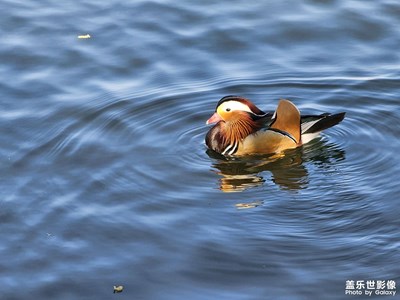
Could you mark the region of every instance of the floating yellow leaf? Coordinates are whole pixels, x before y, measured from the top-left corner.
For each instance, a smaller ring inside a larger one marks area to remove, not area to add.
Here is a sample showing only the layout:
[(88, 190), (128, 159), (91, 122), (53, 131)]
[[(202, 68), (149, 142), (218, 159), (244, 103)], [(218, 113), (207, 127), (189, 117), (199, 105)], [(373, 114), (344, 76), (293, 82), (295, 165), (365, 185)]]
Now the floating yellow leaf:
[(92, 37), (88, 34), (84, 35), (79, 35), (78, 38), (81, 39), (87, 39)]

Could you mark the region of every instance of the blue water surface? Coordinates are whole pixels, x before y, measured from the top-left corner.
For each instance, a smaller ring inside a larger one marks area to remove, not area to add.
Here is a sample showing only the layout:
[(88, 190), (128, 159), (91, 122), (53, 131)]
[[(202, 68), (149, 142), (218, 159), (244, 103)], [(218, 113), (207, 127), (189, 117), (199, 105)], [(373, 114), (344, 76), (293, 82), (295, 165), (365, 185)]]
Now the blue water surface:
[[(392, 280), (400, 284), (399, 158), (400, 114), (400, 2), (391, 0), (372, 1), (318, 0), (284, 1), (116, 1), (3, 0), (0, 4), (0, 77), (0, 129), (0, 273), (1, 299), (352, 299), (365, 297), (346, 295), (346, 281)], [(278, 158), (260, 156), (226, 160), (205, 150), (204, 137), (209, 128), (205, 124), (220, 97), (231, 94), (247, 97), (264, 110), (273, 112), (280, 97), (292, 100), (304, 114), (346, 111), (346, 119), (315, 140)], [(123, 293), (113, 294), (113, 285), (124, 285)]]

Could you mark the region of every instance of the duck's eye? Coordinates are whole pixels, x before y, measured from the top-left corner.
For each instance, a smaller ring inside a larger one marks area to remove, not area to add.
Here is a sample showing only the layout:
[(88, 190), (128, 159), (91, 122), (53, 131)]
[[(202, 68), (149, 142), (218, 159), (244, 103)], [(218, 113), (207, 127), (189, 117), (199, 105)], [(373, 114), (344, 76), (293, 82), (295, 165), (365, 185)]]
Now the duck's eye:
[(226, 108), (226, 112), (230, 112), (232, 110), (230, 108)]

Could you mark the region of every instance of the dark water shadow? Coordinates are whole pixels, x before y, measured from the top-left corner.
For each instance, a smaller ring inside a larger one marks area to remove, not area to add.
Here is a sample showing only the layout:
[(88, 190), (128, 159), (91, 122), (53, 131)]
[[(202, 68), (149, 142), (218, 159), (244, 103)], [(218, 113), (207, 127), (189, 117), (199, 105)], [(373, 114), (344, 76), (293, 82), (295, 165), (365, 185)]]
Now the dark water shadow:
[[(309, 144), (296, 149), (291, 149), (280, 154), (257, 156), (259, 155), (234, 158), (225, 157), (209, 149), (206, 152), (209, 157), (213, 159), (212, 167), (217, 174), (221, 176), (219, 179), (219, 188), (225, 192), (240, 192), (250, 188), (258, 187), (264, 185), (267, 180), (266, 178), (270, 176), (270, 181), (277, 185), (282, 189), (289, 190), (298, 190), (306, 188), (309, 183), (309, 172), (307, 165), (311, 163), (318, 167), (325, 168), (329, 168), (337, 161), (345, 159), (345, 151), (339, 148), (337, 145), (328, 143), (321, 140), (317, 140)], [(268, 176), (264, 172), (269, 172)]]

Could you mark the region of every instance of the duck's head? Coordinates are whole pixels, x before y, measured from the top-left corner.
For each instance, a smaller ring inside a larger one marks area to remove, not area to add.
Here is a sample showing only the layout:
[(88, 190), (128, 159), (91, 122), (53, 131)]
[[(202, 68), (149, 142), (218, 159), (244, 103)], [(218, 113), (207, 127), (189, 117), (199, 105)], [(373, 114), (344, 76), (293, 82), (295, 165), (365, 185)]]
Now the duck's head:
[(213, 124), (222, 121), (227, 122), (232, 121), (243, 118), (245, 116), (250, 116), (256, 119), (265, 115), (265, 113), (257, 107), (249, 100), (245, 98), (237, 96), (224, 96), (218, 103), (216, 107), (215, 113), (207, 120), (206, 124)]

